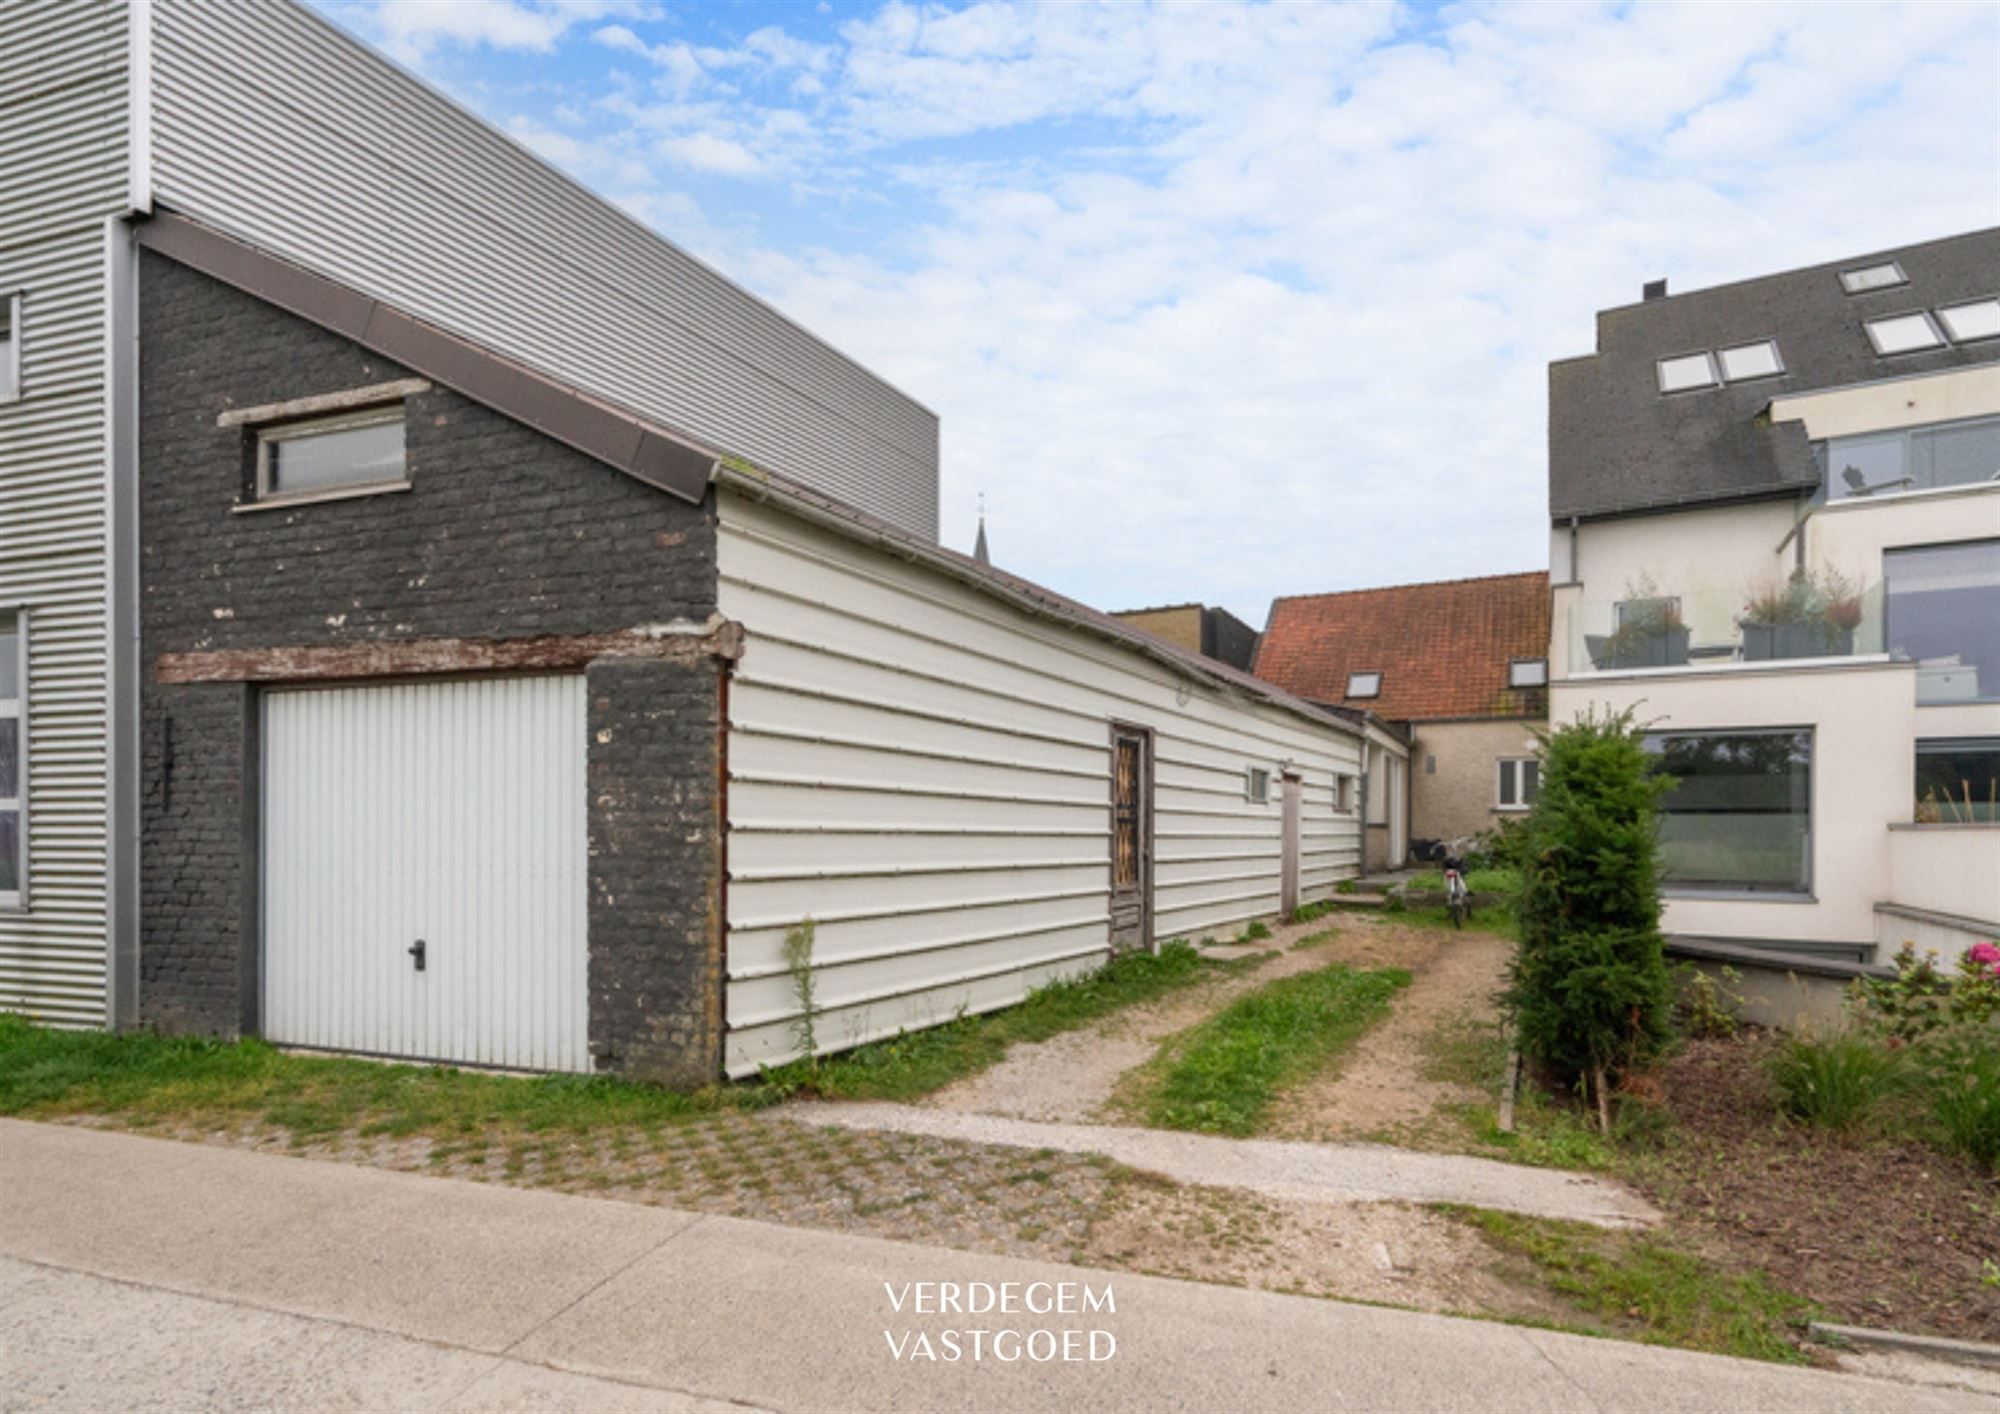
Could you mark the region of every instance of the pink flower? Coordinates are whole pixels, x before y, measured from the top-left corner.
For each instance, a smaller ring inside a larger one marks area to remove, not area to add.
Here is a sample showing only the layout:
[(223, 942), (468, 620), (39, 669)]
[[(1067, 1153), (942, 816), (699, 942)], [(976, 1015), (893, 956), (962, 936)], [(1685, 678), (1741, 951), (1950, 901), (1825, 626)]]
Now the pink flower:
[(1991, 942), (1981, 942), (1972, 946), (1969, 950), (1969, 955), (1974, 961), (1982, 963), (2000, 963), (2000, 947)]

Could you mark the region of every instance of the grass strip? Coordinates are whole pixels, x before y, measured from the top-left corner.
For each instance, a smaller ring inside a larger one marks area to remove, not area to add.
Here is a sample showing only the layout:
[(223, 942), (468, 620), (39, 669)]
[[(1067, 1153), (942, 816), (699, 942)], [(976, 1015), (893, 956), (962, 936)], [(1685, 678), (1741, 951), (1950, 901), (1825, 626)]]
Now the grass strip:
[(1771, 1285), (1760, 1273), (1730, 1273), (1655, 1236), (1607, 1230), (1588, 1225), (1472, 1208), (1450, 1207), (1444, 1210), (1474, 1227), (1499, 1251), (1524, 1263), (1528, 1277), (1603, 1326), (1606, 1332), (1651, 1343), (1788, 1364), (1807, 1363), (1796, 1337), (1818, 1309), (1810, 1301)]
[(498, 1129), (534, 1132), (572, 1131), (678, 1122), (756, 1101), (750, 1093), (719, 1087), (689, 1095), (607, 1077), (561, 1076), (520, 1077), (432, 1066), (288, 1054), (255, 1039), (232, 1042), (140, 1032), (112, 1033), (41, 1028), (14, 1016), (0, 1015), (0, 1113), (33, 1118), (83, 1113), (114, 1115), (136, 1124), (186, 1122), (221, 1125), (256, 1120), (287, 1129), (298, 1139), (348, 1130), (399, 1137), (412, 1134), (467, 1135)]
[(799, 1063), (756, 1080), (679, 1095), (652, 1085), (602, 1076), (512, 1076), (440, 1066), (289, 1054), (253, 1038), (234, 1042), (133, 1031), (119, 1034), (42, 1027), (0, 1012), (0, 1114), (34, 1118), (86, 1113), (110, 1115), (136, 1125), (190, 1123), (220, 1126), (254, 1121), (285, 1128), (298, 1140), (351, 1130), (366, 1135), (451, 1137), (499, 1132), (597, 1131), (681, 1123), (720, 1111), (760, 1108), (803, 1091), (847, 1098), (912, 1099), (993, 1063), (1016, 1041), (1041, 1039), (1246, 964), (1205, 963), (1192, 946), (1178, 942), (1153, 955), (1124, 956), (1083, 977), (1044, 986), (1015, 1007), (869, 1045), (813, 1065)]
[(789, 1093), (803, 1091), (829, 1098), (900, 1101), (918, 1098), (995, 1064), (1016, 1042), (1036, 1042), (1085, 1025), (1122, 1008), (1145, 1002), (1212, 977), (1260, 965), (1267, 958), (1249, 958), (1226, 964), (1204, 959), (1192, 945), (1180, 940), (1165, 945), (1158, 954), (1125, 954), (1081, 978), (1054, 982), (1035, 990), (1021, 1004), (878, 1042), (811, 1063), (800, 1061), (767, 1073), (764, 1084)]
[(1286, 1084), (1322, 1069), (1386, 1013), (1394, 993), (1409, 983), (1410, 973), (1399, 968), (1364, 971), (1337, 965), (1283, 979), (1251, 992), (1174, 1040), (1162, 1055), (1160, 1078), (1144, 1109), (1147, 1122), (1156, 1127), (1241, 1136), (1254, 1133), (1267, 1108)]

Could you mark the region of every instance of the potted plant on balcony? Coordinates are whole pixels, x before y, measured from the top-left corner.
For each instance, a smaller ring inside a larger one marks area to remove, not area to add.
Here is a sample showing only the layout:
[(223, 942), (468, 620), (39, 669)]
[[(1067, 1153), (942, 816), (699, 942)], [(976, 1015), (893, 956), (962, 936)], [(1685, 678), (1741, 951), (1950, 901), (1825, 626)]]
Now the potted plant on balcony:
[(1736, 622), (1741, 632), (1745, 661), (1771, 661), (1828, 656), (1844, 656), (1851, 653), (1854, 633), (1864, 617), (1861, 598), (1852, 579), (1827, 567), (1815, 573), (1795, 571), (1781, 587), (1767, 583), (1752, 592)]
[(1601, 666), (1607, 668), (1661, 667), (1687, 663), (1690, 635), (1681, 613), (1679, 599), (1662, 594), (1647, 575), (1634, 584), (1627, 584), (1627, 597), (1620, 605), (1617, 629), (1603, 641)]

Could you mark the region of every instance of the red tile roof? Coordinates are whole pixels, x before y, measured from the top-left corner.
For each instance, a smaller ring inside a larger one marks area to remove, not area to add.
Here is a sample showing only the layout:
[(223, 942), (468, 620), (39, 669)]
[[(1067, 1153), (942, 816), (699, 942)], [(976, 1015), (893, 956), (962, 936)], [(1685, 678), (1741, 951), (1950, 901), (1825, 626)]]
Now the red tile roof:
[[(1371, 710), (1392, 721), (1505, 716), (1542, 716), (1546, 710), (1545, 691), (1509, 689), (1509, 662), (1548, 655), (1551, 599), (1546, 571), (1278, 599), (1274, 600), (1255, 664), (1256, 674), (1302, 698)], [(1381, 672), (1381, 691), (1376, 698), (1349, 698), (1345, 693), (1350, 673)]]

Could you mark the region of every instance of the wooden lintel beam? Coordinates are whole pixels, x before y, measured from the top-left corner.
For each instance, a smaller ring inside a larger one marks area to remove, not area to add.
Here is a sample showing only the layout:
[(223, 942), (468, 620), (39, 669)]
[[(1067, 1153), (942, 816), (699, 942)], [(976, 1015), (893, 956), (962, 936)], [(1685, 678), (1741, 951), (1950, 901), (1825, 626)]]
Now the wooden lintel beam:
[(742, 626), (728, 622), (697, 632), (630, 630), (592, 634), (509, 639), (416, 639), (335, 645), (204, 651), (160, 654), (155, 663), (155, 680), (163, 684), (239, 682), (298, 682), (490, 672), (574, 670), (600, 658), (650, 658), (689, 663), (708, 656), (732, 662), (742, 655)]

